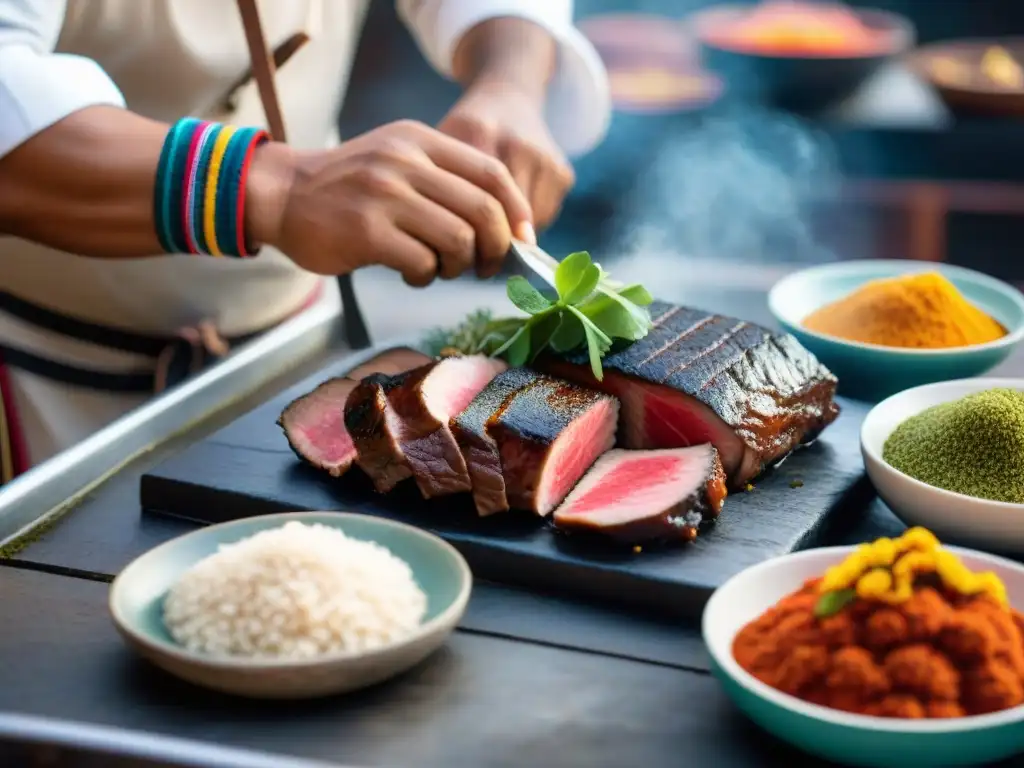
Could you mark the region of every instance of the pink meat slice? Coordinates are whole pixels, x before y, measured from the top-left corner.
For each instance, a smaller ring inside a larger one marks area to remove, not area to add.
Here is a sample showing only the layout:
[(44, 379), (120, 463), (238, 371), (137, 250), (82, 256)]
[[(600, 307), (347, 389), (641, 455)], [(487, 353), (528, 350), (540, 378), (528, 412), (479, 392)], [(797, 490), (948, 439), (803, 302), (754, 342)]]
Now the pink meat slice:
[(411, 372), (400, 385), (387, 392), (388, 403), (396, 418), (387, 422), (389, 428), (395, 431), (395, 438), (424, 498), (430, 498), (472, 491), (472, 483), (465, 459), (449, 426), (450, 420), (464, 410), (470, 403), (507, 365), (501, 360), (479, 355), (446, 358), (433, 365)]
[(686, 448), (655, 450), (611, 450), (600, 458), (555, 512), (553, 519), (557, 527), (595, 531), (629, 543), (639, 543), (652, 540), (693, 540), (702, 521), (718, 517), (726, 496), (725, 476), (717, 450), (710, 443)]
[(343, 475), (356, 458), (356, 449), (344, 422), (344, 406), (349, 395), (358, 383), (346, 377), (328, 379), (309, 393), (295, 400), (284, 409), (278, 420), (293, 451), (302, 459), (336, 477)]
[(532, 511), (546, 517), (560, 503), (599, 456), (614, 445), (618, 419), (618, 401), (611, 397), (564, 381), (540, 374), (533, 374), (533, 380), (508, 398), (494, 417), (488, 420), (487, 429), (498, 450), (508, 503), (513, 508)]
[(344, 410), (349, 396), (364, 376), (376, 373), (396, 374), (427, 362), (431, 359), (422, 353), (406, 347), (397, 347), (384, 352), (349, 372), (348, 376), (328, 379), (313, 390), (290, 403), (282, 412), (277, 422), (282, 428), (289, 445), (298, 457), (336, 477), (343, 475), (357, 458), (357, 448), (345, 422)]

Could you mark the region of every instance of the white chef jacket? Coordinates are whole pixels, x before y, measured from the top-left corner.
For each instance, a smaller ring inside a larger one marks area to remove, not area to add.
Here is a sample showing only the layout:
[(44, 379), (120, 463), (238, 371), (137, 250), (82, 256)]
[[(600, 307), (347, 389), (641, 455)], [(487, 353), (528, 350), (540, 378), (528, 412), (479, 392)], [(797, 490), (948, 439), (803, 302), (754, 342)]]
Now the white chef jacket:
[[(168, 122), (187, 115), (244, 125), (265, 125), (256, 85), (250, 83), (228, 100), (229, 90), (249, 69), (249, 56), (235, 0), (0, 0), (0, 157), (69, 114), (92, 105), (126, 106), (141, 115)], [(148, 334), (169, 335), (184, 326), (210, 319), (226, 337), (245, 334), (274, 325), (300, 310), (316, 294), (323, 301), (338, 302), (335, 283), (304, 271), (268, 247), (255, 258), (239, 260), (177, 255), (135, 260), (90, 260), (14, 238), (0, 236), (0, 289), (30, 302), (82, 320)], [(558, 42), (558, 66), (548, 93), (546, 116), (555, 138), (570, 156), (586, 152), (604, 137), (610, 114), (607, 80), (596, 51), (572, 24), (572, 0), (397, 0), (398, 11), (429, 63), (449, 77), (453, 53), (462, 35), (482, 20), (503, 16), (527, 18), (548, 30)], [(264, 31), (271, 49), (301, 31), (311, 40), (277, 72), (279, 95), (290, 144), (305, 148), (325, 148), (337, 142), (336, 122), (368, 0), (258, 0)], [(16, 369), (9, 371), (15, 403), (33, 464), (71, 445), (138, 404), (145, 396), (117, 394), (62, 384)], [(135, 371), (153, 360), (57, 335), (0, 311), (0, 346), (12, 346), (58, 362), (109, 372)]]

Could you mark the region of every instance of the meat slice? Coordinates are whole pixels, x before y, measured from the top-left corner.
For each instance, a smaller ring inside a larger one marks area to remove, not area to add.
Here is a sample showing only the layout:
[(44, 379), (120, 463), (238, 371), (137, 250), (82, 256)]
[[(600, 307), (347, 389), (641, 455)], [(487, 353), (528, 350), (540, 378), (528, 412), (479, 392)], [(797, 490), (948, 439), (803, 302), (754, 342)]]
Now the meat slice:
[(480, 355), (459, 357), (448, 357), (434, 364), (418, 368), (404, 376), (401, 383), (387, 391), (388, 403), (399, 421), (396, 438), (424, 498), (428, 498), (472, 491), (472, 481), (463, 455), (449, 426), (450, 419), (461, 412), (499, 374), (508, 367), (503, 361)]
[(650, 307), (655, 326), (645, 338), (603, 358), (604, 381), (595, 381), (583, 352), (563, 358), (547, 358), (539, 364), (545, 371), (617, 396), (621, 403), (621, 442), (624, 447), (638, 449), (678, 448), (711, 442), (719, 451), (723, 467), (733, 487), (741, 487), (774, 462), (779, 461), (801, 443), (810, 441), (838, 416), (839, 408), (834, 401), (837, 379), (794, 338), (739, 320), (657, 301)]
[(545, 517), (559, 504), (597, 458), (614, 445), (619, 405), (614, 398), (542, 374), (529, 372), (527, 383), (509, 396), (498, 413), (489, 419), (487, 429), (497, 445), (509, 504), (515, 508), (530, 510)]
[(465, 460), (471, 481), (474, 502), (479, 515), (484, 516), (509, 510), (509, 506), (498, 443), (490, 436), (488, 426), (493, 418), (497, 418), (512, 394), (535, 381), (538, 377), (534, 372), (521, 368), (513, 368), (498, 374), (472, 401), (465, 409), (451, 420), (450, 427)]
[(375, 373), (364, 378), (351, 392), (344, 408), (344, 423), (352, 439), (357, 452), (356, 463), (369, 477), (380, 494), (391, 490), (401, 481), (411, 477), (412, 472), (406, 460), (397, 436), (401, 431), (401, 422), (389, 406), (387, 395), (390, 390), (399, 385), (408, 373), (395, 376)]
[(615, 449), (602, 456), (555, 512), (553, 518), (556, 526), (568, 529), (596, 531), (627, 543), (636, 544), (649, 541), (668, 540), (689, 541), (696, 537), (701, 522), (718, 517), (726, 496), (725, 475), (716, 449), (709, 444), (685, 448), (643, 451)]
[(336, 377), (323, 382), (312, 391), (289, 404), (282, 412), (277, 422), (282, 428), (290, 446), (297, 456), (317, 468), (324, 470), (336, 477), (343, 475), (349, 468), (356, 457), (356, 448), (345, 426), (344, 413), (346, 400), (358, 382), (342, 377)]
[(282, 428), (292, 450), (302, 459), (336, 477), (344, 474), (357, 456), (355, 444), (346, 427), (344, 411), (347, 399), (362, 377), (377, 372), (393, 374), (421, 365), (431, 359), (422, 353), (406, 347), (397, 347), (386, 351), (354, 369), (346, 376), (329, 379), (310, 392), (287, 405), (277, 422)]

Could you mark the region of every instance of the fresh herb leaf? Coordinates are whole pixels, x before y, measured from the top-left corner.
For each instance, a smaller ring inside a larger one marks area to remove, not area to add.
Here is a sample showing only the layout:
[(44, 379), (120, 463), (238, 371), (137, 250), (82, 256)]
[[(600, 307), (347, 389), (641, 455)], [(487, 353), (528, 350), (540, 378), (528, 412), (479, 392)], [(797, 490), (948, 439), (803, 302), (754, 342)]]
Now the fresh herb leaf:
[(567, 305), (571, 305), (578, 304), (588, 298), (596, 289), (601, 276), (601, 271), (596, 265), (590, 264), (580, 272), (579, 278), (575, 285), (569, 290), (563, 294), (560, 291), (560, 303)]
[(552, 306), (552, 302), (541, 294), (525, 277), (517, 275), (510, 278), (507, 283), (507, 296), (516, 307), (529, 314), (534, 315), (547, 310)]
[(561, 324), (550, 340), (550, 346), (557, 353), (569, 352), (578, 348), (584, 344), (586, 340), (585, 332), (582, 324), (576, 316), (571, 313), (563, 313)]
[(649, 293), (645, 287), (639, 284), (631, 284), (618, 291), (618, 296), (631, 302), (636, 305), (645, 307), (650, 305), (654, 301), (653, 296)]
[(560, 298), (567, 296), (578, 284), (584, 272), (592, 263), (589, 253), (581, 251), (567, 255), (560, 263), (555, 272), (555, 287)]
[(535, 319), (531, 327), (531, 348), (528, 362), (532, 362), (549, 347), (550, 341), (563, 322), (564, 314), (560, 311), (554, 310)]
[(493, 319), (488, 311), (476, 311), (452, 331), (435, 331), (425, 339), (425, 347), (434, 355), (454, 353), (502, 356), (513, 366), (532, 361), (549, 348), (562, 354), (586, 347), (593, 372), (598, 379), (602, 378), (601, 360), (617, 343), (621, 346), (644, 337), (652, 326), (650, 312), (644, 308), (654, 300), (641, 285), (624, 286), (609, 280), (607, 274), (585, 251), (568, 255), (560, 264), (555, 274), (557, 296), (552, 298), (537, 290), (522, 276), (511, 277), (506, 286), (508, 298), (525, 316)]
[(823, 593), (816, 603), (813, 612), (815, 617), (820, 618), (825, 618), (835, 615), (856, 598), (856, 591), (852, 589), (846, 589)]
[(528, 320), (522, 327), (494, 352), (492, 356), (499, 356), (503, 354), (510, 366), (515, 367), (524, 365), (529, 357), (530, 345), (530, 324)]
[(609, 302), (603, 309), (595, 313), (588, 311), (586, 307), (580, 308), (591, 320), (598, 327), (608, 336), (633, 341), (644, 337), (649, 332), (650, 322), (641, 321), (628, 309), (617, 303)]
[(588, 348), (588, 355), (593, 375), (599, 381), (603, 381), (603, 370), (601, 362), (601, 358), (603, 354), (602, 344), (593, 326), (586, 322), (583, 327), (586, 336)]
[(612, 343), (611, 339), (576, 307), (570, 306), (567, 309), (579, 319), (585, 332), (592, 371), (595, 377), (599, 381), (603, 380), (603, 370), (601, 364), (601, 359)]

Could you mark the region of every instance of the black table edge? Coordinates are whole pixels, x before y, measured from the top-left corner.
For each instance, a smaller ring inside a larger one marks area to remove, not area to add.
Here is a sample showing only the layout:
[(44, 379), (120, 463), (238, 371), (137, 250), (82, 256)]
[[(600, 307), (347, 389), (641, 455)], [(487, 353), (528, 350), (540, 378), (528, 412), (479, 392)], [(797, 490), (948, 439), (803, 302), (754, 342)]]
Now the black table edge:
[(80, 756), (105, 756), (151, 762), (160, 768), (354, 768), (261, 752), (242, 750), (170, 737), (116, 728), (0, 712), (0, 758), (19, 747), (62, 748)]

